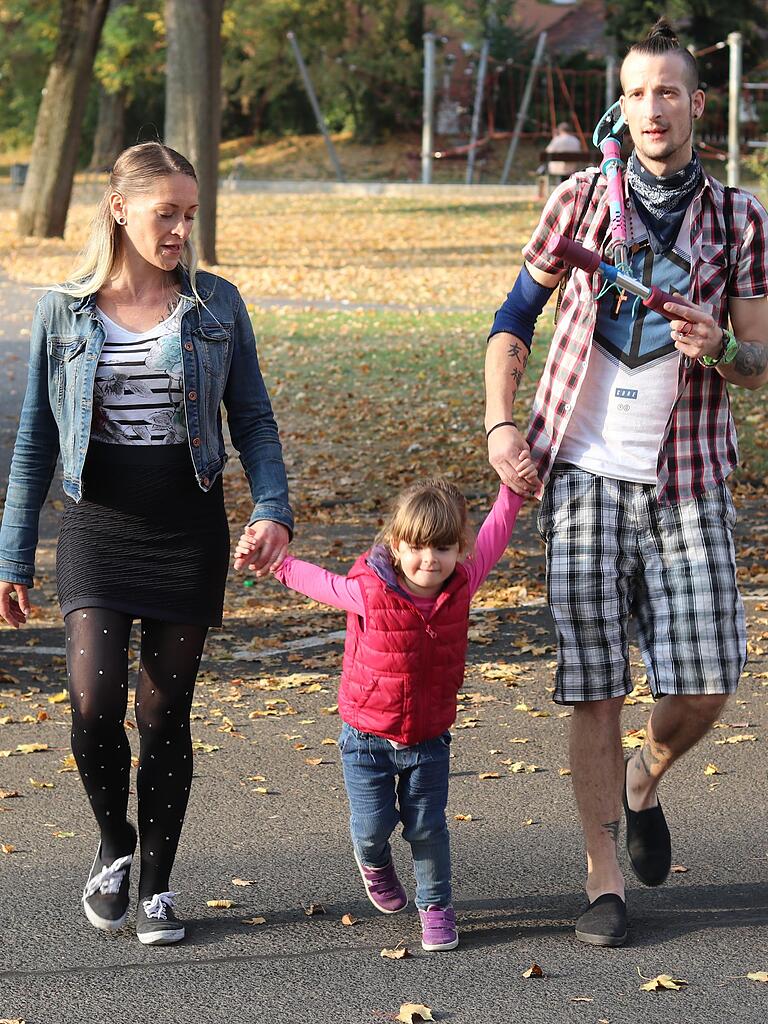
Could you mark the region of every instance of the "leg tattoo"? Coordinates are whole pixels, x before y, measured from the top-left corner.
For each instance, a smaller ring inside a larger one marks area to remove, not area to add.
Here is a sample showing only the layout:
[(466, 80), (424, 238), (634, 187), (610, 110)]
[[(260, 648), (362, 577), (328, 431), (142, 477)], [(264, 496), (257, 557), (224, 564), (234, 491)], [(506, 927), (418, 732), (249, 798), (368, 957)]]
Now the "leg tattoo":
[(615, 846), (618, 845), (619, 819), (607, 823), (603, 823), (601, 827), (609, 834)]

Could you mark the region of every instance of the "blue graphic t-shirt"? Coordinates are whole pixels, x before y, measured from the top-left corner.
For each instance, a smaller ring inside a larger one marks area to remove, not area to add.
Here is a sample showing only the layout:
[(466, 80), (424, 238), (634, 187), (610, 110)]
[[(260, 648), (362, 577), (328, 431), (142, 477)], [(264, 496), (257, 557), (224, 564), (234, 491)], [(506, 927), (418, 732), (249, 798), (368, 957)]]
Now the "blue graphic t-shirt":
[[(599, 475), (645, 483), (656, 483), (658, 455), (677, 394), (679, 354), (671, 338), (669, 320), (646, 308), (633, 296), (611, 289), (598, 303), (597, 319), (586, 372), (557, 457)], [(628, 213), (629, 235), (632, 241), (630, 259), (633, 275), (648, 285), (654, 284), (665, 291), (688, 296), (691, 268), (689, 215), (684, 219), (675, 245), (665, 254), (653, 254), (645, 227), (630, 206)]]

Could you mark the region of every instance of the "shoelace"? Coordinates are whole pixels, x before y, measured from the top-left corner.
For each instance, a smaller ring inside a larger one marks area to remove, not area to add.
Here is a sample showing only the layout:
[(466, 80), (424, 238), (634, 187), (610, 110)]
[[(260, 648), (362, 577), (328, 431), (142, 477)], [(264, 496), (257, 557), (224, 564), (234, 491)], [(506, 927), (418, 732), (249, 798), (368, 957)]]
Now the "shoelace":
[(151, 900), (144, 900), (143, 903), (145, 912), (148, 918), (160, 920), (167, 920), (167, 910), (174, 910), (174, 900), (177, 895), (175, 892), (166, 892), (158, 894), (154, 894)]
[(125, 876), (126, 870), (132, 861), (132, 855), (127, 855), (117, 859), (110, 864), (101, 869), (101, 871), (87, 882), (83, 897), (85, 899), (90, 898), (98, 891), (103, 895), (116, 894), (119, 890)]

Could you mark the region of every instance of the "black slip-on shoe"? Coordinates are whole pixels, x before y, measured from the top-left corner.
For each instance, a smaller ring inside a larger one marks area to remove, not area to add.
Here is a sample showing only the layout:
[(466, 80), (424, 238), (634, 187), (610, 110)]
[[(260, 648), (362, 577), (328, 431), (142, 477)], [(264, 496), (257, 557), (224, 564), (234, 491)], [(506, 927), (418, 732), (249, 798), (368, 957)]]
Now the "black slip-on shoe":
[(629, 759), (625, 763), (625, 777), (623, 791), (623, 803), (626, 820), (626, 842), (629, 859), (635, 874), (640, 881), (647, 886), (659, 886), (665, 881), (670, 871), (672, 858), (670, 833), (660, 803), (655, 807), (637, 812), (630, 809), (627, 797), (627, 770)]
[(589, 944), (606, 947), (616, 947), (624, 944), (627, 934), (627, 917), (625, 901), (616, 893), (607, 893), (596, 898), (579, 917), (576, 923), (575, 933), (578, 939)]
[(130, 869), (136, 844), (136, 831), (129, 822), (129, 827), (132, 833), (132, 841), (130, 853), (112, 860), (103, 858), (101, 842), (98, 848), (83, 892), (82, 901), (85, 914), (89, 922), (98, 929), (109, 931), (119, 930), (125, 924), (129, 903)]

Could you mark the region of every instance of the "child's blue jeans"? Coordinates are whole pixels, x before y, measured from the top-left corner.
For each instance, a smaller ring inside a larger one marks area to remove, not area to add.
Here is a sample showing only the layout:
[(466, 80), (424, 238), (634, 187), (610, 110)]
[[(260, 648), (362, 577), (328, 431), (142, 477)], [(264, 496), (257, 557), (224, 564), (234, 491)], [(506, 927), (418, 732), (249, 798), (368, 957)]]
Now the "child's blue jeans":
[(403, 823), (403, 836), (411, 847), (416, 885), (416, 906), (425, 911), (429, 906), (446, 907), (451, 904), (451, 877), (449, 837), (445, 813), (448, 792), (450, 732), (404, 749), (395, 749), (387, 739), (359, 731), (344, 723), (339, 739), (345, 783), (350, 806), (350, 827), (353, 845), (358, 860), (367, 867), (384, 867), (392, 857), (389, 839), (398, 822)]

